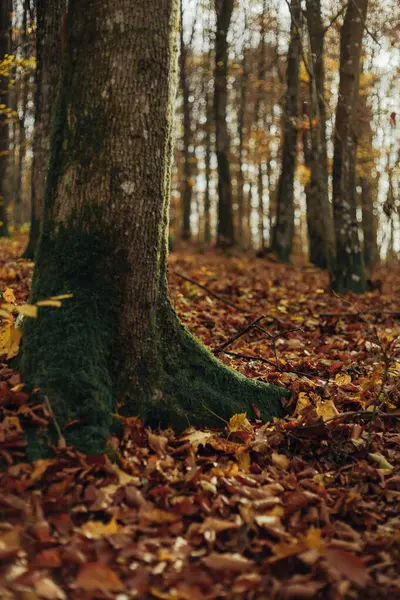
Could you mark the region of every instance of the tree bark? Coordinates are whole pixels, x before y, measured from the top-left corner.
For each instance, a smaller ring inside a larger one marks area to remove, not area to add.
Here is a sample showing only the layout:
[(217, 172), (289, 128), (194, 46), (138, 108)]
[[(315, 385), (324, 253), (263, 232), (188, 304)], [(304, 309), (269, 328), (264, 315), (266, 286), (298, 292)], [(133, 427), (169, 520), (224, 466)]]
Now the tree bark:
[[(6, 186), (9, 143), (8, 126), (8, 118), (4, 110), (0, 112), (0, 237), (9, 237), (7, 214), (5, 201), (6, 199)], [(12, 0), (2, 0), (0, 7), (0, 61), (4, 60), (5, 56), (10, 53), (11, 18), (12, 10)], [(0, 76), (0, 105), (8, 107), (9, 102), (8, 82), (8, 76)]]
[(61, 37), (66, 35), (63, 18), (65, 18), (66, 0), (36, 0), (36, 64), (35, 123), (33, 146), (32, 178), (31, 195), (31, 226), (28, 244), (23, 257), (33, 259), (39, 238), (47, 173), (50, 155), (50, 141), (52, 125), (52, 118), (61, 71)]
[(341, 293), (347, 292), (364, 293), (366, 289), (366, 278), (357, 222), (356, 175), (356, 154), (357, 146), (356, 123), (356, 114), (359, 92), (360, 61), (363, 35), (367, 10), (368, 0), (352, 0), (348, 5), (341, 32), (340, 51), (340, 77), (338, 102), (336, 112), (334, 143), (333, 176), (332, 182), (333, 190), (333, 208), (337, 250), (335, 270), (332, 285), (335, 291)]
[(140, 0), (87, 0), (83, 12), (81, 0), (68, 0), (68, 44), (63, 63), (62, 82), (56, 110), (42, 227), (33, 282), (32, 301), (64, 293), (74, 294), (60, 309), (40, 308), (38, 318), (25, 323), (22, 368), (24, 379), (48, 397), (61, 428), (73, 420), (74, 425), (64, 430), (67, 441), (88, 452), (100, 452), (110, 431), (117, 398), (128, 414), (138, 414), (151, 425), (171, 425), (180, 430), (190, 425), (219, 425), (233, 414), (258, 406), (264, 419), (282, 413), (281, 401), (282, 390), (250, 380), (224, 366), (181, 325), (169, 302), (167, 287), (168, 224), (172, 147), (173, 107), (178, 76), (177, 59), (179, 12), (179, 0), (153, 0), (145, 4)]
[(370, 278), (376, 265), (378, 258), (377, 235), (377, 220), (374, 213), (373, 188), (370, 179), (367, 177), (360, 177), (361, 197), (362, 217), (363, 239), (363, 255), (365, 267)]
[(306, 0), (306, 14), (309, 39), (310, 58), (309, 63), (310, 78), (309, 87), (309, 101), (307, 115), (310, 126), (309, 130), (304, 132), (304, 151), (306, 164), (311, 170), (311, 177), (309, 182), (305, 187), (307, 206), (307, 220), (309, 244), (309, 257), (311, 262), (321, 268), (328, 268), (331, 278), (334, 270), (335, 252), (335, 245), (332, 210), (329, 200), (328, 181), (328, 163), (326, 137), (326, 112), (324, 96), (325, 90), (324, 51), (324, 30), (321, 12), (321, 0)]
[(184, 40), (183, 17), (182, 2), (181, 5), (180, 45), (180, 85), (182, 93), (183, 107), (183, 180), (181, 186), (182, 225), (181, 236), (182, 240), (187, 240), (191, 238), (191, 226), (190, 221), (193, 183), (192, 176), (192, 165), (193, 153), (190, 152), (190, 146), (192, 138), (191, 131), (191, 114), (189, 96), (190, 98), (190, 91), (187, 73), (188, 64), (187, 57), (188, 50)]
[(228, 91), (227, 86), (228, 60), (228, 46), (227, 37), (234, 5), (234, 0), (215, 0), (216, 18), (215, 59), (214, 92), (214, 108), (216, 128), (216, 150), (218, 170), (218, 210), (217, 243), (220, 247), (232, 246), (235, 242), (234, 233), (232, 196), (232, 189), (230, 167), (230, 140), (227, 122)]
[(281, 172), (278, 185), (277, 202), (277, 215), (272, 238), (272, 248), (281, 262), (290, 262), (294, 232), (294, 180), (297, 151), (297, 130), (299, 82), (299, 73), (301, 42), (300, 34), (301, 14), (301, 7), (300, 0), (291, 0), (290, 6), (291, 18), (290, 40), (288, 52), (287, 67), (287, 89), (283, 120), (284, 135), (283, 140)]

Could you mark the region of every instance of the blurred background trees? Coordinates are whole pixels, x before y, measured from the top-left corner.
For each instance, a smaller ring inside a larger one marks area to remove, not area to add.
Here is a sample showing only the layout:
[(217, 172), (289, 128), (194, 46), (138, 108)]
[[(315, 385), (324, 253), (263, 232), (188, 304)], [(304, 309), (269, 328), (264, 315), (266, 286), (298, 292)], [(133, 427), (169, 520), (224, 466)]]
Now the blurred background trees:
[[(399, 38), (400, 6), (392, 0), (182, 0), (180, 48), (180, 86), (176, 106), (176, 136), (170, 233), (171, 245), (192, 244), (201, 248), (213, 246), (257, 252), (260, 257), (273, 252), (278, 260), (299, 262), (329, 269), (335, 290), (362, 291), (379, 261), (397, 262), (400, 251), (399, 137), (400, 59)], [(5, 236), (9, 230), (26, 232), (32, 222), (28, 257), (33, 256), (44, 189), (52, 106), (56, 94), (62, 42), (62, 0), (53, 3), (54, 11), (46, 24), (42, 19), (44, 0), (2, 0), (0, 12), (0, 235)], [(51, 64), (44, 64), (40, 56), (44, 43), (53, 48)]]

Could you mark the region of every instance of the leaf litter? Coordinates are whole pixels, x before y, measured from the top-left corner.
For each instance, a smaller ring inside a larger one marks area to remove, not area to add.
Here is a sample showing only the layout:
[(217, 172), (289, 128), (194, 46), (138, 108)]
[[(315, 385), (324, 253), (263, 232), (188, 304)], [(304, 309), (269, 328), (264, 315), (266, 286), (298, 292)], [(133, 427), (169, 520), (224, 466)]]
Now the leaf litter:
[[(235, 415), (222, 431), (188, 429), (180, 438), (171, 431), (150, 431), (136, 418), (123, 419), (124, 436), (108, 440), (119, 464), (112, 464), (106, 455), (87, 456), (69, 447), (54, 448), (54, 458), (27, 463), (24, 428), (44, 428), (52, 422), (48, 406), (30, 401), (19, 375), (4, 363), (0, 365), (0, 598), (62, 600), (157, 598), (172, 600), (234, 599), (371, 598), (400, 598), (400, 459), (398, 319), (385, 313), (398, 311), (400, 273), (386, 274), (383, 292), (342, 298), (328, 295), (325, 275), (316, 270), (282, 266), (263, 260), (182, 253), (171, 256), (171, 266), (244, 310), (236, 310), (170, 273), (171, 297), (184, 323), (213, 349), (221, 347), (262, 314), (268, 314), (260, 329), (253, 328), (230, 344), (218, 357), (248, 376), (289, 387), (288, 417), (266, 424), (257, 419), (257, 406), (253, 415)], [(5, 302), (25, 304), (33, 265), (16, 259), (21, 248), (15, 244), (0, 246), (0, 287), (7, 291)], [(328, 311), (355, 315), (350, 317), (320, 316)], [(236, 356), (262, 357), (270, 362)], [(371, 319), (363, 313), (373, 309)]]

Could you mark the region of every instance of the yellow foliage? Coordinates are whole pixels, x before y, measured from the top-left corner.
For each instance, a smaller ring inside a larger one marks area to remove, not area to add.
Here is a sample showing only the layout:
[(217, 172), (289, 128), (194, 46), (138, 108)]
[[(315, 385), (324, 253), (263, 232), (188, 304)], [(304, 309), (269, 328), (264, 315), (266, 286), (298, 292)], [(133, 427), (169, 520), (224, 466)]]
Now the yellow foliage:
[(333, 401), (332, 400), (328, 400), (318, 404), (316, 410), (317, 414), (322, 418), (324, 422), (329, 420), (333, 418), (339, 414)]
[(338, 373), (335, 378), (335, 382), (340, 386), (343, 385), (347, 385), (351, 383), (351, 376), (347, 374), (342, 373)]
[(8, 360), (9, 359), (15, 357), (19, 351), (19, 346), (21, 339), (22, 334), (21, 329), (15, 327), (13, 322), (9, 321), (6, 325), (0, 332), (0, 355), (6, 354)]
[(230, 434), (237, 431), (253, 432), (253, 427), (250, 423), (247, 418), (247, 413), (239, 413), (241, 414), (236, 414), (232, 416), (228, 424), (228, 430)]
[(310, 182), (311, 176), (311, 169), (305, 165), (301, 163), (296, 169), (296, 177), (299, 181), (304, 187)]
[(35, 318), (37, 317), (38, 311), (37, 306), (29, 304), (24, 304), (26, 305), (17, 306), (16, 309), (18, 312), (20, 314), (28, 317)]

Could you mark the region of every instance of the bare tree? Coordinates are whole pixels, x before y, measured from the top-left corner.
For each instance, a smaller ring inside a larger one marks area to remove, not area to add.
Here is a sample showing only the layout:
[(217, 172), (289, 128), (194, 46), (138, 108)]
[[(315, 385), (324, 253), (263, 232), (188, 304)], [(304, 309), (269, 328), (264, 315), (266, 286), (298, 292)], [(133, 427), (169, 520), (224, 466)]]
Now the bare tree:
[(366, 289), (366, 280), (357, 220), (356, 177), (356, 152), (357, 148), (356, 115), (359, 92), (360, 62), (364, 29), (367, 12), (368, 0), (349, 0), (345, 17), (341, 30), (340, 51), (340, 83), (335, 125), (333, 171), (333, 208), (337, 250), (334, 277), (332, 283), (334, 290), (340, 293), (350, 291), (362, 294)]

